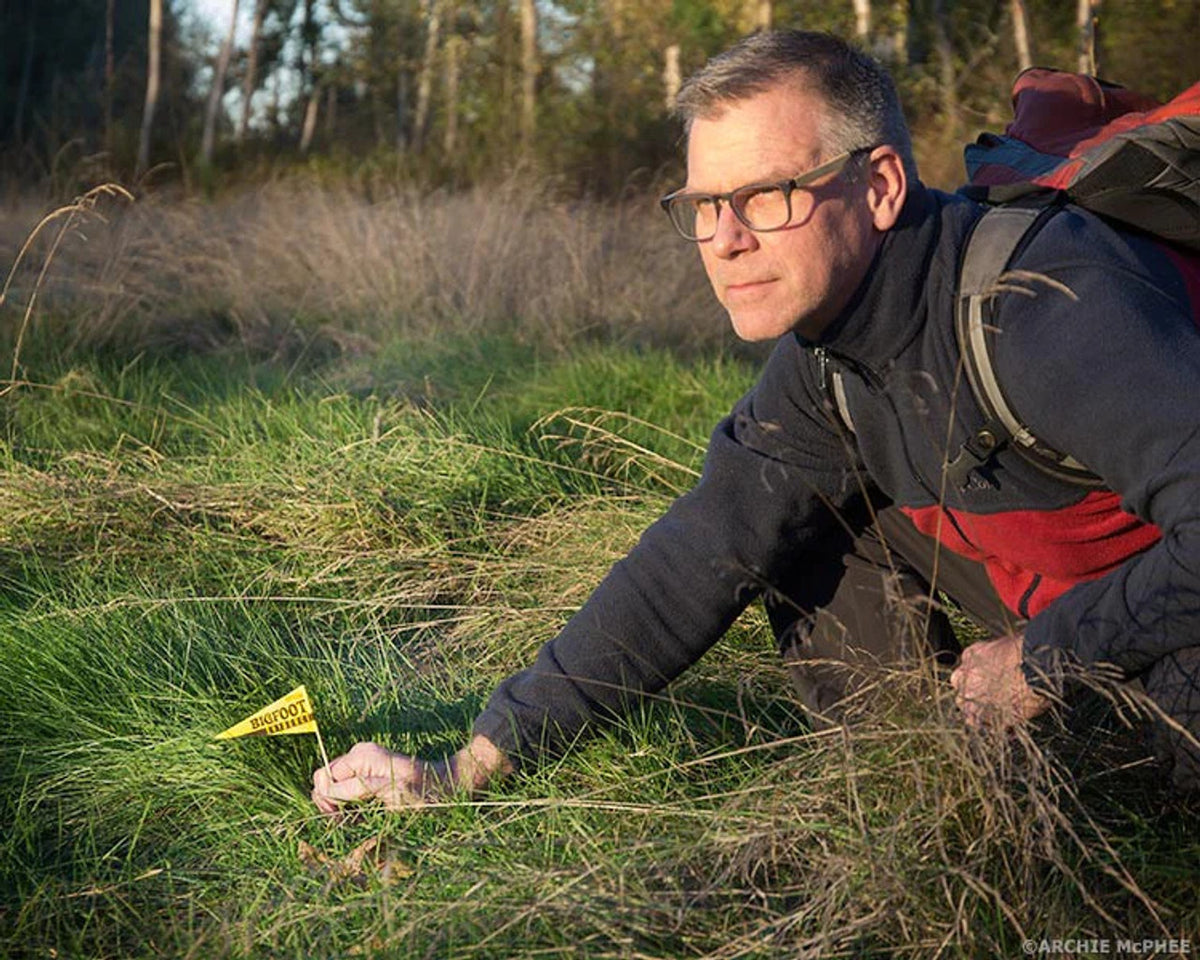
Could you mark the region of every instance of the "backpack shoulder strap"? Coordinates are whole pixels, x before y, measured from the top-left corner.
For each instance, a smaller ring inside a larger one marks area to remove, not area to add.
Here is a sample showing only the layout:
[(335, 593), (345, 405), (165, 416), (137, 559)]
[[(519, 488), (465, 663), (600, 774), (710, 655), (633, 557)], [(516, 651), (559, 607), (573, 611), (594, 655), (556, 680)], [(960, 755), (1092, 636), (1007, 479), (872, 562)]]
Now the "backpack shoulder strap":
[(830, 372), (830, 388), (832, 395), (833, 406), (842, 424), (852, 435), (855, 431), (854, 423), (848, 406), (843, 375), (840, 370), (835, 369)]
[(1025, 425), (1009, 403), (998, 380), (991, 357), (992, 319), (995, 298), (1003, 289), (1003, 275), (1016, 253), (1062, 206), (1042, 200), (1031, 204), (1018, 203), (988, 209), (976, 224), (963, 251), (956, 311), (956, 335), (970, 388), (985, 417), (985, 423), (967, 438), (946, 471), (949, 481), (959, 486), (965, 486), (973, 469), (986, 463), (1007, 443), (1041, 469), (1059, 478), (1083, 485), (1099, 485), (1101, 481), (1080, 462), (1042, 443)]

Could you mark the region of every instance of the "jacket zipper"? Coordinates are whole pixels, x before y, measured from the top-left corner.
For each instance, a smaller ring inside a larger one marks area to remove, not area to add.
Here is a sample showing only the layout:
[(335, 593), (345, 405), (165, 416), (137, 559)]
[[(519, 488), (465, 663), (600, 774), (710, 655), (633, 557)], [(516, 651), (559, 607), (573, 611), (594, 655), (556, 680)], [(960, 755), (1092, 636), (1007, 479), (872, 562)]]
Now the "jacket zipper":
[[(824, 346), (813, 346), (812, 351), (818, 367), (818, 385), (823, 394), (828, 394), (828, 366), (831, 358), (850, 371), (861, 377), (872, 391), (881, 395), (886, 399), (901, 440), (901, 447), (905, 460), (912, 475), (920, 486), (938, 503), (938, 493), (927, 484), (913, 462), (909, 453), (905, 432), (894, 402), (886, 390), (882, 376), (867, 364), (857, 361), (833, 351)], [(961, 530), (958, 531), (966, 543), (970, 543)]]
[(818, 366), (818, 379), (820, 388), (826, 391), (828, 384), (828, 369), (830, 359), (836, 360), (840, 365), (862, 377), (874, 389), (880, 389), (884, 386), (882, 377), (868, 365), (852, 359), (822, 346), (814, 346), (812, 350)]

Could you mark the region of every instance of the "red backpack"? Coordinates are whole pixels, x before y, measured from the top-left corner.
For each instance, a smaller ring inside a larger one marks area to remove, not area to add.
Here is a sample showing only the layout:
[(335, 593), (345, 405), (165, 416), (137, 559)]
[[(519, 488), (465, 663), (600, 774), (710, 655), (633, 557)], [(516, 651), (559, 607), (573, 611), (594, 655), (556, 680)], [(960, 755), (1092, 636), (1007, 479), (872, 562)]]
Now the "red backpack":
[[(1200, 324), (1200, 82), (1163, 106), (1141, 94), (1084, 75), (1034, 68), (1019, 75), (1013, 90), (1014, 118), (1003, 136), (985, 133), (964, 150), (969, 184), (959, 192), (992, 206), (975, 225), (965, 248), (960, 269), (956, 332), (971, 388), (987, 422), (970, 436), (948, 467), (948, 480), (960, 486), (1002, 446), (1011, 445), (1044, 471), (1079, 484), (1100, 485), (1100, 481), (1086, 466), (1037, 439), (1013, 409), (996, 377), (991, 358), (992, 325), (990, 315), (1002, 277), (1017, 251), (1067, 202), (1111, 220), (1118, 227), (1143, 232), (1161, 240), (1184, 279), (1198, 328)], [(842, 383), (833, 382), (834, 404), (849, 427)]]
[(1068, 200), (1097, 214), (1200, 253), (1200, 82), (1192, 86), (1163, 106), (1147, 96), (1087, 76), (1034, 67), (1018, 76), (1013, 89), (1014, 118), (1003, 136), (983, 134), (963, 151), (969, 184), (986, 189), (967, 191), (988, 202), (1004, 203), (1038, 188), (1062, 190)]

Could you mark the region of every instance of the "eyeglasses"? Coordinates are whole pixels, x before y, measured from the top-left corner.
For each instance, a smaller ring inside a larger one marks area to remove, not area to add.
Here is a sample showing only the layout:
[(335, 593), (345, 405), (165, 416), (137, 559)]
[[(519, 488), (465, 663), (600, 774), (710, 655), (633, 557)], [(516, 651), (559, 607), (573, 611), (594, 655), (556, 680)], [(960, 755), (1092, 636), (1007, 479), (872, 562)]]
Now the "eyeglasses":
[(863, 148), (847, 152), (803, 174), (781, 181), (753, 183), (726, 193), (713, 194), (677, 191), (662, 198), (660, 204), (681, 236), (690, 241), (702, 242), (712, 239), (716, 233), (722, 203), (728, 203), (736, 218), (749, 229), (758, 232), (768, 232), (783, 229), (795, 220), (802, 222), (810, 216), (816, 203), (816, 195), (807, 186), (824, 177), (839, 173), (852, 160), (869, 153), (873, 148)]

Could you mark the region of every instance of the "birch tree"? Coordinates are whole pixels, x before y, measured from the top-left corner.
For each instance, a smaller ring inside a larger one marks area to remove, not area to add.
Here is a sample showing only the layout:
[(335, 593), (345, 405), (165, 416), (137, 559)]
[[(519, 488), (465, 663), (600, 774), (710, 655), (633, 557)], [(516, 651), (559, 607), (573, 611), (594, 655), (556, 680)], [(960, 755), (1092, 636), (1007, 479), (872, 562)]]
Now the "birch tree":
[(413, 146), (418, 153), (423, 149), (426, 132), (428, 127), (432, 93), (433, 76), (439, 47), (442, 6), (441, 0), (424, 0), (423, 6), (425, 14), (426, 36), (424, 52), (418, 77), (416, 109), (413, 127)]
[(959, 117), (959, 108), (957, 84), (957, 72), (955, 67), (954, 50), (950, 37), (949, 22), (944, 0), (934, 0), (932, 12), (933, 16), (932, 28), (935, 53), (938, 65), (939, 88), (942, 104), (942, 108), (946, 118), (946, 132), (956, 135)]
[(1099, 70), (1096, 55), (1096, 14), (1100, 0), (1077, 0), (1078, 62), (1078, 72), (1095, 75)]
[(1024, 0), (1010, 0), (1010, 6), (1014, 37), (1014, 42), (1017, 54), (1019, 69), (1023, 71), (1029, 69), (1033, 64), (1030, 42), (1030, 36), (1027, 13)]
[(111, 153), (113, 145), (112, 129), (113, 125), (113, 106), (115, 71), (114, 37), (115, 33), (115, 0), (107, 0), (105, 22), (105, 57), (104, 80), (104, 140), (106, 152)]
[(253, 20), (251, 34), (247, 51), (247, 63), (242, 85), (242, 108), (234, 139), (236, 143), (241, 143), (247, 132), (251, 109), (251, 101), (257, 86), (257, 72), (262, 30), (270, 0), (257, 0)]
[(453, 32), (447, 39), (445, 46), (445, 81), (444, 85), (445, 105), (445, 124), (443, 132), (443, 151), (448, 161), (454, 161), (458, 147), (459, 89), (461, 67), (467, 42), (466, 38), (457, 32)]
[(314, 81), (306, 105), (299, 144), (300, 154), (307, 154), (311, 146), (315, 133), (319, 109), (319, 101), (321, 93), (321, 85)]
[(908, 0), (893, 0), (887, 16), (889, 31), (886, 37), (881, 39), (877, 48), (880, 55), (894, 65), (908, 64), (910, 57), (909, 42), (913, 16), (912, 3)]
[(538, 20), (535, 0), (519, 0), (520, 6), (521, 50), (521, 102), (520, 125), (522, 143), (527, 149), (532, 143), (536, 127), (536, 101), (539, 66), (537, 39)]
[(301, 65), (301, 95), (307, 90), (307, 98), (301, 130), (299, 145), (301, 154), (306, 154), (310, 148), (315, 133), (322, 89), (320, 62), (320, 26), (315, 14), (315, 0), (304, 0), (304, 15), (301, 32), (302, 42)]
[(163, 0), (149, 0), (148, 58), (146, 92), (136, 165), (136, 171), (139, 176), (149, 167), (150, 140), (154, 117), (158, 102), (161, 68), (161, 45), (163, 14)]
[(871, 15), (870, 0), (852, 0), (855, 19), (855, 34), (859, 41), (865, 44), (869, 37), (871, 26)]
[(207, 166), (211, 164), (215, 142), (215, 129), (221, 101), (225, 90), (225, 78), (234, 45), (240, 0), (232, 0), (230, 23), (229, 28), (214, 67), (214, 73), (206, 107), (200, 155), (202, 165)]
[(754, 19), (755, 29), (762, 31), (768, 31), (772, 28), (773, 12), (773, 7), (772, 0), (754, 0), (755, 4)]
[(682, 84), (682, 75), (680, 61), (680, 45), (676, 43), (667, 46), (664, 55), (664, 68), (663, 72), (664, 88), (664, 108), (669, 112), (674, 109), (677, 97)]

